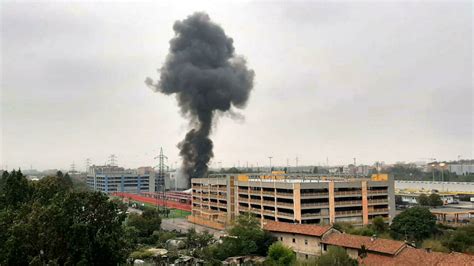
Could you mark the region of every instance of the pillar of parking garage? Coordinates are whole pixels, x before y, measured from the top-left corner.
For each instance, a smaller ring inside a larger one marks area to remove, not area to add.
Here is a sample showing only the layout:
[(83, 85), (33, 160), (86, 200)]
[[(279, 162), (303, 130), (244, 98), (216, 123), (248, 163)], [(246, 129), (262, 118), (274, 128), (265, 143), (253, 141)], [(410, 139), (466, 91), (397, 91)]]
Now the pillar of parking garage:
[(335, 221), (335, 200), (334, 185), (335, 185), (333, 180), (332, 179), (329, 183), (328, 191), (329, 193), (329, 216), (330, 222), (332, 225)]
[(369, 223), (368, 218), (368, 208), (367, 189), (367, 181), (362, 181), (362, 206), (363, 220), (363, 224), (366, 225)]
[(299, 223), (301, 223), (301, 185), (300, 183), (297, 183), (293, 184), (293, 192), (294, 210), (293, 209), (294, 213), (295, 220)]

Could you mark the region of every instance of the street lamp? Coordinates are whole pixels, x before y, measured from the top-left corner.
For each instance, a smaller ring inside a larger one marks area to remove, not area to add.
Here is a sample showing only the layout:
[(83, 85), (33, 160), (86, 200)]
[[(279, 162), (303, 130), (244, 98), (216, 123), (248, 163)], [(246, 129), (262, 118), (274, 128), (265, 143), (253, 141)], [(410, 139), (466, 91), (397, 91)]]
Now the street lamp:
[(435, 180), (434, 170), (435, 168), (435, 164), (433, 164), (431, 165), (432, 169), (432, 182), (436, 181)]
[(444, 168), (443, 168), (446, 164), (444, 163), (440, 163), (439, 166), (441, 167), (442, 175), (442, 180), (444, 183)]

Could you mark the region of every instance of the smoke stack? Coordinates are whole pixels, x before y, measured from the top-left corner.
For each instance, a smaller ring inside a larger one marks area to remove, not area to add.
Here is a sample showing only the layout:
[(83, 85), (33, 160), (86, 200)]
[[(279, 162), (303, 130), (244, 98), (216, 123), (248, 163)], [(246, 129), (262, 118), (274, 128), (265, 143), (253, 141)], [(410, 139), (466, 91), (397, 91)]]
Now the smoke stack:
[(246, 104), (253, 86), (254, 72), (247, 68), (245, 59), (234, 54), (233, 40), (225, 34), (224, 30), (218, 25), (212, 22), (206, 13), (197, 12), (183, 20), (174, 22), (175, 37), (170, 41), (169, 53), (163, 66), (158, 70), (160, 77), (156, 83), (150, 77), (144, 82), (155, 91), (168, 95), (175, 94), (183, 116), (189, 119), (191, 129), (178, 145), (183, 162), (183, 169), (187, 175), (188, 186), (190, 186), (190, 178), (203, 177), (207, 174), (209, 161), (213, 156), (213, 143), (210, 137), (213, 120), (217, 111), (230, 113), (230, 117), (235, 117), (233, 108), (243, 108)]

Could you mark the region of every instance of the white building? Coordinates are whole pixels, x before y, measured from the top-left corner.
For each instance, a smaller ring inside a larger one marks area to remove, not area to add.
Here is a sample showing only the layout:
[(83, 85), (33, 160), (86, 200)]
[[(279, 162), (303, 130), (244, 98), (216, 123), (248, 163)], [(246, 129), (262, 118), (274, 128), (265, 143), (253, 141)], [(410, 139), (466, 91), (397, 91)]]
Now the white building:
[(458, 175), (463, 175), (470, 174), (474, 173), (474, 164), (449, 164), (448, 166), (448, 170), (457, 174)]

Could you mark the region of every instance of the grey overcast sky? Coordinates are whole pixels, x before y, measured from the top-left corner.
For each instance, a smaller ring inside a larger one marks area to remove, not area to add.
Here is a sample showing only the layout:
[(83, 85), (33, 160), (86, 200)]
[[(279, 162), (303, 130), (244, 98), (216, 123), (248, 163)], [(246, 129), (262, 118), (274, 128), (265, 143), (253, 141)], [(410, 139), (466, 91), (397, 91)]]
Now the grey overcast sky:
[(197, 11), (204, 11), (234, 39), (236, 53), (247, 57), (248, 65), (256, 72), (255, 83), (247, 108), (240, 111), (246, 118), (238, 122), (226, 117), (219, 119), (212, 136), (215, 145), (213, 165), (221, 160), (222, 166), (268, 164), (268, 156), (273, 156), (273, 164), (286, 165), (286, 158), (293, 166), (298, 155), (299, 164), (325, 164), (327, 157), (330, 164), (348, 164), (354, 156), (361, 163), (408, 161), (417, 161), (431, 157), (440, 159), (473, 158), (473, 110), (472, 25), (473, 7), (471, 1), (369, 2), (352, 1), (344, 2), (237, 1), (229, 2), (216, 1), (122, 2), (23, 2), (1, 1), (1, 167), (66, 168), (73, 162), (81, 169), (89, 157), (94, 164), (103, 164), (112, 153), (117, 155), (119, 164), (128, 167), (157, 164), (153, 159), (162, 145), (171, 165), (179, 161), (177, 145), (188, 129), (187, 121), (180, 116), (175, 98), (152, 92), (143, 82), (147, 76), (158, 78), (156, 71), (163, 64), (173, 33), (172, 24)]

